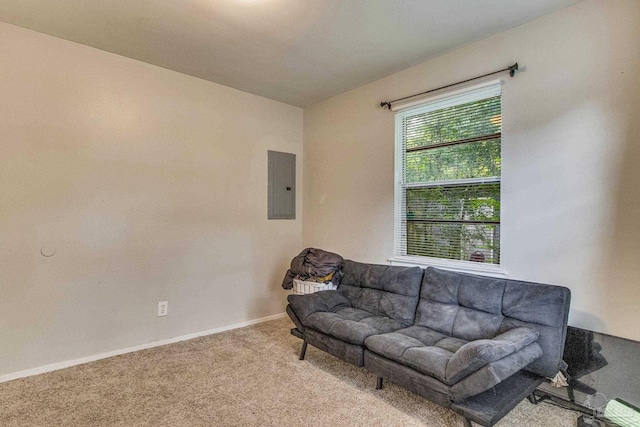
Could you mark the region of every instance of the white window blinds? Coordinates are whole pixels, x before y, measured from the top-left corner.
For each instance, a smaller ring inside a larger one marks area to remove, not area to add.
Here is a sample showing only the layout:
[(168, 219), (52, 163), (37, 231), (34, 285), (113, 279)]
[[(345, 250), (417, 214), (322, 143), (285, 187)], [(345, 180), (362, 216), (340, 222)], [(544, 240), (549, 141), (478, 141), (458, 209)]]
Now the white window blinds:
[(500, 186), (501, 164), (501, 83), (496, 81), (424, 103), (396, 113), (395, 256), (425, 257), (500, 264)]

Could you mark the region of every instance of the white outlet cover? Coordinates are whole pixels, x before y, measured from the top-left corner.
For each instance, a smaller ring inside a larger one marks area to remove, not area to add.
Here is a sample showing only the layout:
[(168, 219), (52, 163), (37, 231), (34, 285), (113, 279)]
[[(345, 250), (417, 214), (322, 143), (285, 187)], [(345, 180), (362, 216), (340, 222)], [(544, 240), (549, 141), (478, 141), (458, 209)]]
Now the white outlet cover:
[(161, 316), (167, 316), (168, 312), (168, 301), (160, 301), (162, 302), (158, 302), (158, 311), (157, 315), (160, 317)]

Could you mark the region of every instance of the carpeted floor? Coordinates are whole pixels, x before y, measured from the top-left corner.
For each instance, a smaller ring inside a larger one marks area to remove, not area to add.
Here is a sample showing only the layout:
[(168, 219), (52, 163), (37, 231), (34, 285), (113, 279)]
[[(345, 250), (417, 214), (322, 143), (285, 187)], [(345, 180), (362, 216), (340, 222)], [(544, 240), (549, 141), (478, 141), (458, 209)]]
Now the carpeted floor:
[[(461, 419), (455, 414), (389, 383), (380, 391), (375, 391), (375, 376), (360, 368), (356, 368), (310, 346), (305, 361), (297, 360), (301, 342), (289, 334), (291, 323), (286, 318), (223, 333), (107, 359), (50, 373), (0, 384), (0, 427), (71, 426), (329, 426), (462, 426)], [(574, 413), (544, 404), (534, 406), (525, 400), (500, 422), (498, 426), (575, 426), (576, 417)]]

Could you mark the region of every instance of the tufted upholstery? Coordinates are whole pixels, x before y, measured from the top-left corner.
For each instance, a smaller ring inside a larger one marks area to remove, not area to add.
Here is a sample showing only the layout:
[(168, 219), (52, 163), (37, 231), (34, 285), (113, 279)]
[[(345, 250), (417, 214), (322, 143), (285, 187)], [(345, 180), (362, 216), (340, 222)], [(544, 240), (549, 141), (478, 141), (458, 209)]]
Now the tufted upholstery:
[[(538, 337), (538, 333), (528, 328), (516, 328), (489, 340), (474, 340), (468, 342), (462, 339), (451, 337), (422, 326), (414, 326), (392, 333), (371, 336), (365, 339), (365, 346), (371, 351), (388, 359), (410, 367), (417, 371), (430, 376), (449, 386), (456, 384), (487, 365), (496, 362), (531, 346), (531, 353), (526, 353), (524, 357), (516, 359), (516, 364), (512, 365), (509, 375), (514, 373), (530, 363), (541, 354), (539, 347), (535, 342)], [(484, 383), (487, 389), (495, 384)]]
[(410, 367), (422, 373), (433, 377), (446, 384), (451, 385), (447, 380), (446, 375), (447, 364), (457, 350), (465, 345), (467, 341), (448, 336), (421, 326), (413, 326), (393, 333), (369, 336), (365, 341), (365, 345), (369, 350), (386, 358)]
[(468, 341), (493, 338), (502, 333), (518, 327), (526, 327), (538, 333), (539, 337), (537, 343), (542, 349), (544, 355), (531, 364), (526, 369), (539, 375), (553, 377), (560, 368), (566, 329), (570, 292), (568, 288), (456, 273), (429, 267), (425, 272), (414, 325), (423, 326), (434, 331)]
[(418, 267), (403, 267), (367, 264), (346, 260), (343, 265), (343, 277), (337, 290), (348, 298), (354, 308), (361, 309), (376, 315), (398, 320), (406, 326), (413, 324), (418, 297), (423, 276), (423, 270)]
[(363, 346), (365, 340), (368, 336), (390, 332), (410, 326), (413, 322), (424, 270), (418, 267), (403, 267), (365, 264), (345, 260), (342, 271), (343, 277), (337, 291), (323, 291), (307, 295), (288, 295), (289, 307), (303, 326), (303, 335), (309, 329), (352, 345)]
[(307, 317), (312, 314), (318, 312), (334, 312), (341, 309), (346, 308), (351, 306), (350, 301), (341, 293), (334, 291), (319, 291), (321, 292), (303, 295), (290, 295), (287, 297), (290, 307), (300, 321), (304, 324)]
[(345, 308), (334, 313), (330, 312), (319, 312), (309, 315), (306, 319), (306, 326), (351, 344), (363, 345), (365, 338), (371, 335), (391, 332), (402, 328), (406, 325), (397, 320), (381, 316), (373, 315), (362, 310), (351, 308)]
[(365, 264), (345, 260), (342, 280), (337, 291), (325, 291), (310, 295), (289, 295), (287, 311), (305, 340), (301, 358), (308, 343), (357, 366), (365, 366), (369, 371), (464, 415), (483, 425), (492, 425), (535, 389), (544, 377), (553, 377), (561, 366), (571, 292), (567, 288), (457, 273), (431, 268), (426, 269)]

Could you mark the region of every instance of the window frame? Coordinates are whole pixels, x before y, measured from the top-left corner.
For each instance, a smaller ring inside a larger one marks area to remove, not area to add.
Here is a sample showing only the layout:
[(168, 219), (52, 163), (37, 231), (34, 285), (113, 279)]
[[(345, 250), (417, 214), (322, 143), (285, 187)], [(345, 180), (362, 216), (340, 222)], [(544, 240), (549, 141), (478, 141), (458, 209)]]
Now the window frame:
[[(431, 266), (456, 271), (499, 277), (503, 277), (507, 275), (503, 264), (495, 264), (413, 255), (407, 255), (406, 236), (406, 213), (405, 192), (411, 185), (405, 185), (405, 157), (406, 151), (403, 139), (403, 121), (405, 117), (488, 98), (486, 94), (495, 89), (501, 97), (502, 116), (504, 117), (503, 90), (503, 79), (487, 81), (477, 85), (469, 86), (456, 90), (443, 92), (431, 97), (411, 101), (405, 104), (394, 106), (395, 137), (394, 182), (394, 255), (387, 260), (393, 265), (426, 267)], [(502, 169), (499, 177), (475, 178), (442, 182), (442, 185), (460, 183), (478, 184), (496, 182), (502, 183)], [(501, 132), (501, 163), (503, 164), (502, 156), (504, 132), (504, 127)], [(503, 193), (501, 189), (500, 193), (501, 205), (500, 219), (502, 223), (503, 212), (502, 205)], [(502, 248), (503, 235), (501, 226), (500, 235), (500, 248)]]

